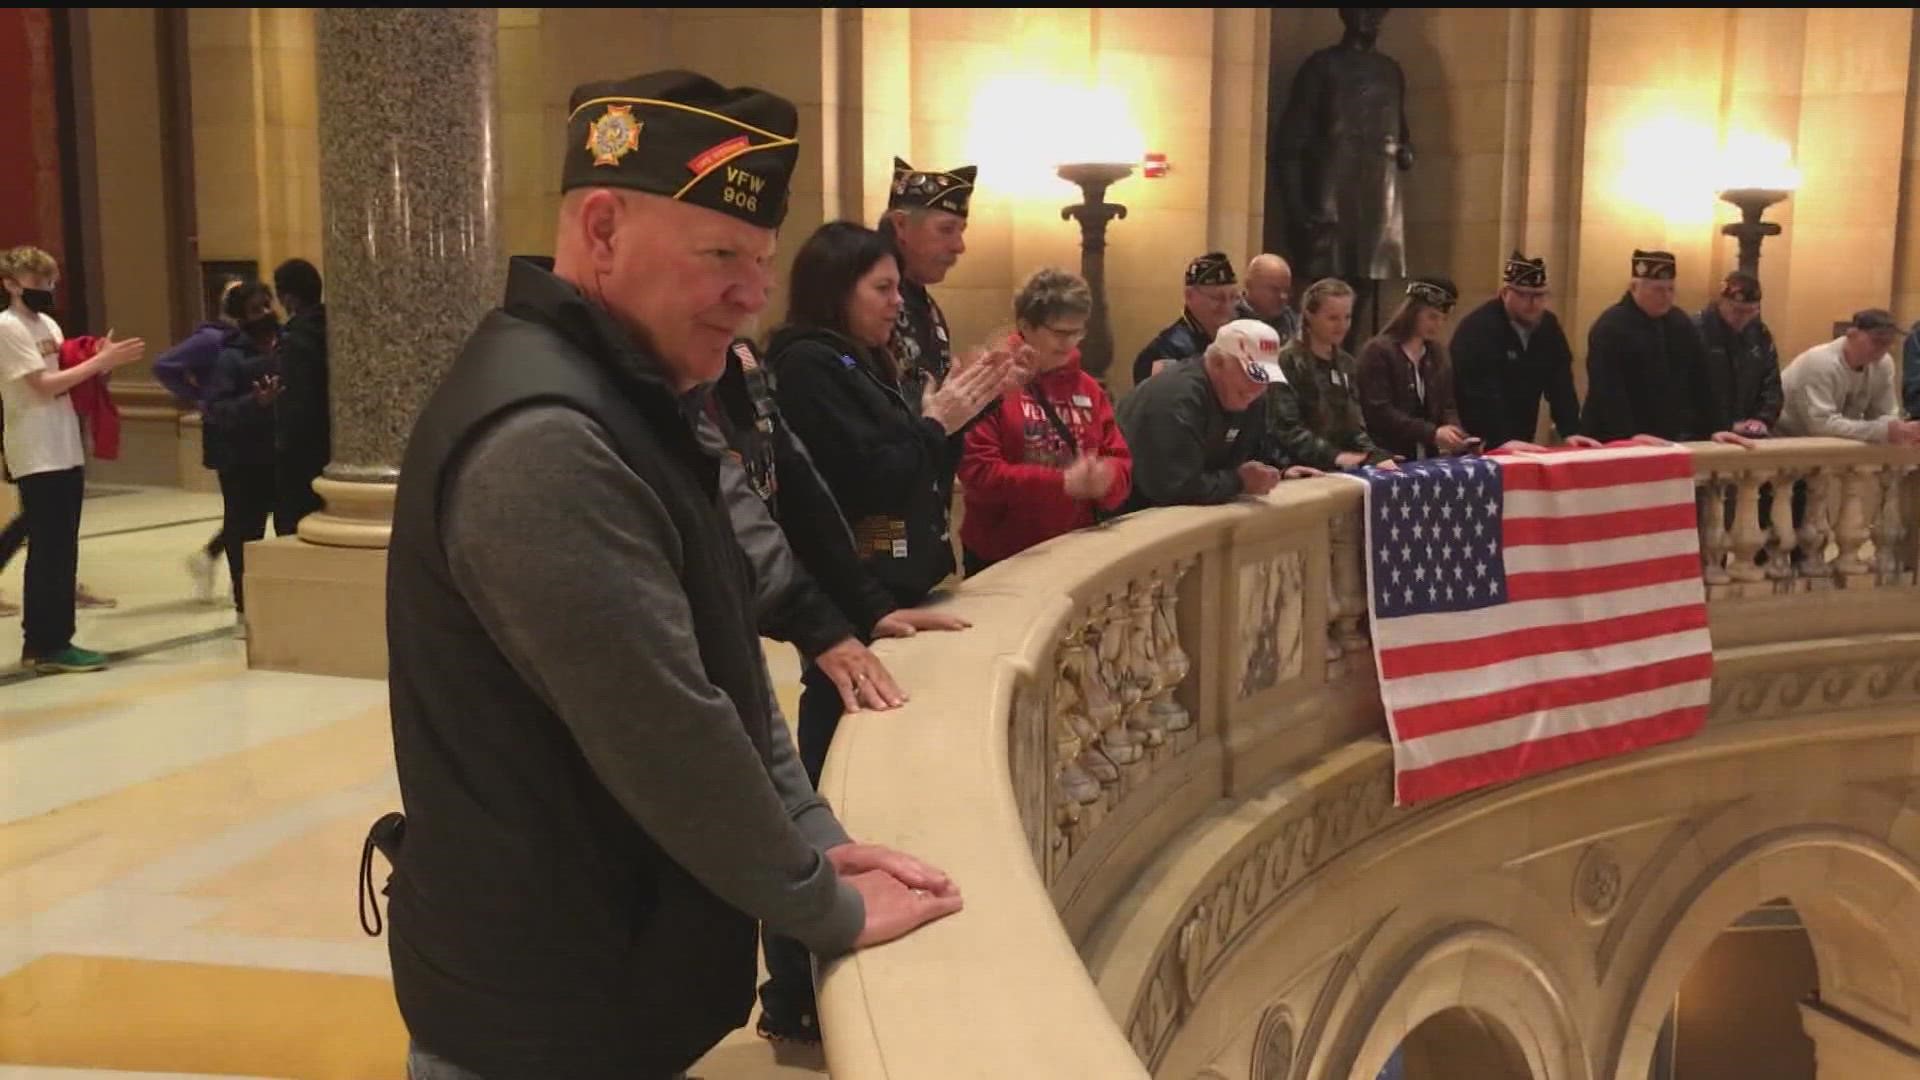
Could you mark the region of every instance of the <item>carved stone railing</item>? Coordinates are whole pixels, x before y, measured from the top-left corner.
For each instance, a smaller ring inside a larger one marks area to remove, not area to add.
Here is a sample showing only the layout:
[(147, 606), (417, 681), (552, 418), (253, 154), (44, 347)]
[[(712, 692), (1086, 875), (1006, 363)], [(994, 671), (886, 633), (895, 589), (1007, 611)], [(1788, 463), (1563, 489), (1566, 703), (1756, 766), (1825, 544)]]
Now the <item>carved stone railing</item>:
[[(1317, 879), (1361, 850), (1441, 827), (1461, 799), (1409, 811), (1391, 806), (1391, 767), (1367, 634), (1360, 487), (1342, 478), (1289, 482), (1260, 501), (1133, 515), (1029, 551), (962, 585), (949, 604), (973, 629), (878, 646), (914, 699), (900, 712), (845, 718), (821, 785), (855, 836), (909, 849), (952, 872), (967, 899), (964, 913), (894, 944), (828, 965), (821, 990), (829, 1063), (836, 1077), (1135, 1076), (1162, 1069), (1172, 1041), (1205, 1004), (1244, 943), (1281, 907), (1309, 903)], [(1920, 600), (1914, 451), (1823, 440), (1782, 440), (1753, 449), (1695, 445), (1703, 564), (1718, 659), (1712, 728), (1740, 719), (1789, 721), (1803, 699), (1843, 708), (1878, 703), (1887, 685), (1920, 684)], [(1286, 1038), (1319, 1037), (1327, 1017), (1290, 1019)], [(1593, 863), (1585, 910), (1610, 902)], [(1795, 521), (1790, 491), (1804, 482), (1808, 510)], [(1853, 674), (1837, 684), (1829, 666), (1844, 656)], [(1858, 635), (1886, 636), (1863, 654)]]
[(1913, 451), (1896, 447), (1869, 447), (1843, 440), (1801, 439), (1762, 444), (1752, 451), (1718, 445), (1697, 450), (1703, 572), (1710, 599), (1743, 599), (1833, 588), (1856, 589), (1913, 586), (1920, 532), (1907, 524), (1916, 520)]

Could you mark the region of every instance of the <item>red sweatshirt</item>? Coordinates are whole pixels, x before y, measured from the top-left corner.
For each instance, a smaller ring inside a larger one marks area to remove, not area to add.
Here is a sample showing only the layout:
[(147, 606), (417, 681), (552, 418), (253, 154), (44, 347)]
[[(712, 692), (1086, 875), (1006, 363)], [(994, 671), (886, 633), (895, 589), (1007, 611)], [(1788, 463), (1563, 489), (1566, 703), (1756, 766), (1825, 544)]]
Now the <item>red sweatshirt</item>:
[[(69, 390), (70, 401), (90, 441), (93, 457), (103, 460), (117, 460), (120, 446), (120, 415), (104, 376), (93, 376)], [(65, 339), (60, 352), (60, 365), (63, 370), (77, 366), (92, 358), (104, 340), (90, 335)]]
[[(958, 474), (965, 494), (965, 514), (960, 536), (965, 549), (984, 560), (997, 561), (1095, 521), (1095, 503), (1066, 495), (1063, 472), (1083, 452), (1096, 454), (1113, 462), (1115, 479), (1098, 508), (1111, 512), (1124, 503), (1130, 493), (1132, 458), (1115, 418), (1111, 402), (1095, 380), (1080, 369), (1077, 355), (1062, 367), (1036, 376), (1023, 391), (1006, 393), (999, 404), (968, 430)], [(1074, 438), (1071, 444), (1064, 440), (1037, 401), (1042, 394)]]

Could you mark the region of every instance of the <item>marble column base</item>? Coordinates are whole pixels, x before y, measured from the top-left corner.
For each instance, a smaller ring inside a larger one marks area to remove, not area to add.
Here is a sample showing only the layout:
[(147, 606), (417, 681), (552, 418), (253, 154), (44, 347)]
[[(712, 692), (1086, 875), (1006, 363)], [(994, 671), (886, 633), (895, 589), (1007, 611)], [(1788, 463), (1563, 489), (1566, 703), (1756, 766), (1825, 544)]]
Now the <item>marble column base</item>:
[(388, 483), (349, 482), (322, 477), (315, 480), (313, 487), (324, 501), (323, 509), (301, 519), (298, 531), (301, 540), (318, 545), (347, 548), (386, 549), (390, 540), (396, 485)]
[(385, 605), (386, 551), (382, 546), (335, 546), (309, 542), (303, 538), (313, 515), (302, 521), (301, 537), (279, 537), (248, 544), (246, 556), (246, 592), (248, 604), (248, 664), (249, 668), (383, 680), (387, 672)]

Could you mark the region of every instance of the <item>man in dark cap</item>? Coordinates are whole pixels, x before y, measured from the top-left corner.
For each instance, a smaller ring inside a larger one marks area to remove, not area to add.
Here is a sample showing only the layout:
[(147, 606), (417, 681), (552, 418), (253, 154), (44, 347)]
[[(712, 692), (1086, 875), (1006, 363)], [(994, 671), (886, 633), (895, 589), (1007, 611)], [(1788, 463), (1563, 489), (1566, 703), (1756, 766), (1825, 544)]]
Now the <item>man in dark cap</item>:
[(1236, 308), (1240, 293), (1232, 261), (1223, 252), (1211, 252), (1193, 259), (1187, 266), (1184, 277), (1184, 305), (1181, 317), (1154, 338), (1136, 357), (1133, 367), (1134, 386), (1139, 385), (1171, 363), (1200, 356), (1221, 328), (1236, 317)]
[(1699, 330), (1674, 303), (1676, 260), (1669, 252), (1635, 250), (1631, 262), (1631, 281), (1626, 294), (1597, 318), (1589, 333), (1588, 394), (1581, 422), (1582, 432), (1603, 442), (1645, 434), (1672, 441), (1708, 440), (1719, 428)]
[(1902, 328), (1887, 310), (1874, 308), (1855, 312), (1841, 337), (1809, 349), (1789, 364), (1782, 375), (1785, 403), (1779, 426), (1780, 435), (1851, 439), (1862, 442), (1910, 445), (1920, 441), (1920, 420), (1901, 420), (1895, 364), (1888, 352), (1902, 336)]
[(1496, 448), (1510, 441), (1531, 442), (1535, 437), (1541, 401), (1545, 397), (1557, 436), (1567, 441), (1592, 442), (1580, 436), (1579, 401), (1572, 372), (1573, 353), (1555, 314), (1548, 309), (1549, 283), (1544, 258), (1527, 258), (1516, 250), (1507, 258), (1498, 295), (1461, 318), (1449, 344), (1462, 426), (1484, 439), (1487, 447)]
[(413, 1040), (412, 1074), (461, 1077), (673, 1078), (750, 1015), (758, 920), (828, 956), (895, 937), (959, 907), (958, 891), (940, 872), (895, 851), (851, 843), (806, 783), (785, 731), (773, 721), (748, 569), (720, 496), (721, 460), (698, 439), (693, 422), (740, 326), (766, 304), (774, 242), (798, 149), (794, 106), (758, 89), (729, 89), (683, 71), (577, 88), (568, 125), (561, 215), (552, 269), (515, 259), (503, 308), (488, 314), (419, 418), (405, 455), (389, 554), (388, 603), (391, 714), (405, 819), (378, 824), (368, 844), (389, 853), (394, 989)]
[(954, 362), (947, 322), (927, 288), (943, 281), (966, 249), (964, 237), (978, 167), (962, 166), (946, 172), (920, 171), (896, 156), (887, 209), (878, 229), (890, 238), (900, 256), (902, 305), (890, 347), (903, 372), (903, 392), (917, 412), (926, 393), (944, 382)]
[(1768, 437), (1780, 417), (1783, 401), (1778, 352), (1769, 329), (1761, 318), (1761, 282), (1753, 275), (1735, 270), (1724, 277), (1718, 297), (1700, 312), (1695, 321), (1702, 337), (1715, 408), (1715, 426), (1752, 438)]

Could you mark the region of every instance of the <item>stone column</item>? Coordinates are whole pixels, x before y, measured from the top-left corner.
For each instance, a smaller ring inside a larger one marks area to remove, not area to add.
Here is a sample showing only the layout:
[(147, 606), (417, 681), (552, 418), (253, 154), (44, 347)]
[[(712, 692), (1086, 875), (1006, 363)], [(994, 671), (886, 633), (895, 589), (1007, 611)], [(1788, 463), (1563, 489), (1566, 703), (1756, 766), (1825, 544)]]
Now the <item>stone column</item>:
[(322, 9), (315, 18), (321, 221), (328, 322), (333, 460), (315, 485), (326, 506), (302, 521), (298, 534), (248, 546), (248, 663), (257, 668), (376, 678), (385, 675), (385, 564), (398, 471), (416, 415), (484, 313), (500, 302), (505, 270), (498, 227), (501, 179), (496, 120), (497, 15), (494, 9)]
[(384, 548), (390, 531), (393, 494), (405, 442), (420, 408), (482, 315), (499, 302), (505, 272), (497, 228), (501, 167), (496, 151), (496, 15), (493, 9), (323, 9), (317, 16), (320, 160), (328, 316), (333, 460), (316, 486), (327, 507), (301, 522), (301, 539), (328, 546)]

